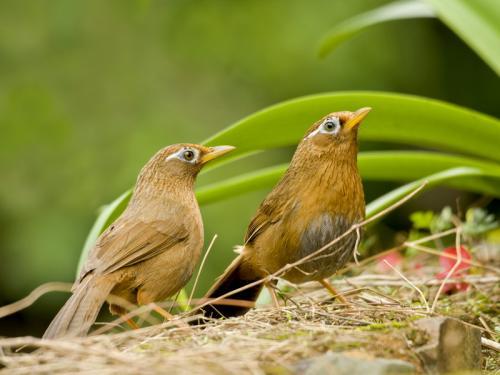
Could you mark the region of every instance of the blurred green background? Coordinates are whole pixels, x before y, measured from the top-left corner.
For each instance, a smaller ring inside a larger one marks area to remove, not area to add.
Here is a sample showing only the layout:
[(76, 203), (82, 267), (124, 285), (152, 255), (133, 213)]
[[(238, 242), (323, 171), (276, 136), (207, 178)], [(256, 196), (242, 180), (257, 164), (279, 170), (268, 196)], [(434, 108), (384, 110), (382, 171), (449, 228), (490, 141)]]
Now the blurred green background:
[[(133, 185), (140, 167), (162, 146), (180, 142), (199, 142), (244, 116), (271, 104), (299, 96), (321, 92), (356, 89), (393, 91), (427, 96), (459, 104), (496, 116), (500, 115), (498, 77), (455, 35), (435, 19), (410, 20), (381, 25), (343, 45), (324, 61), (316, 57), (318, 42), (326, 31), (346, 17), (387, 2), (378, 0), (309, 0), (185, 1), (2, 0), (0, 8), (0, 306), (17, 300), (42, 283), (50, 281), (73, 281), (77, 261), (86, 235), (100, 207)], [(256, 207), (266, 192), (262, 191), (203, 207), (207, 244), (216, 232), (219, 236), (203, 274), (197, 295), (202, 292), (233, 256), (231, 248), (240, 243), (246, 226)], [(68, 296), (62, 293), (45, 296), (25, 311), (0, 321), (0, 335), (39, 335)], [(231, 172), (236, 173), (257, 165), (269, 165), (288, 160), (292, 150), (286, 149), (268, 153), (235, 164)], [(199, 185), (209, 182), (221, 175), (213, 174), (209, 180), (201, 175)]]

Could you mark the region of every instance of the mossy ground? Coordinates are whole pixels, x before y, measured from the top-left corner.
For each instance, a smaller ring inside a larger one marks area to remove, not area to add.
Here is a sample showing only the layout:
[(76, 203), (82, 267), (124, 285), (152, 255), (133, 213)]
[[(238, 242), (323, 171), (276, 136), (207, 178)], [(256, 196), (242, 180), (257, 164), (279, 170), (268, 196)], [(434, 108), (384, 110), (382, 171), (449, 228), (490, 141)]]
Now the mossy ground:
[[(351, 305), (342, 305), (314, 283), (302, 285), (299, 290), (286, 287), (286, 295), (279, 309), (266, 305), (255, 308), (243, 317), (211, 321), (202, 326), (187, 326), (186, 321), (193, 318), (186, 317), (136, 330), (129, 330), (123, 325), (104, 325), (110, 332), (85, 338), (59, 341), (44, 341), (34, 338), (0, 339), (0, 361), (5, 367), (2, 371), (9, 374), (66, 373), (161, 373), (167, 370), (169, 374), (290, 374), (299, 360), (313, 358), (328, 352), (342, 352), (362, 358), (380, 358), (401, 359), (414, 365), (418, 373), (425, 372), (415, 349), (427, 343), (428, 336), (414, 327), (414, 321), (425, 317), (448, 316), (478, 327), (486, 338), (498, 340), (499, 319), (498, 321), (499, 279), (497, 274), (469, 275), (464, 281), (470, 284), (468, 290), (439, 296), (435, 310), (431, 312), (431, 302), (435, 297), (439, 282), (424, 274), (412, 275), (410, 270), (403, 270), (413, 286), (398, 276), (381, 275), (368, 267), (359, 272), (333, 281), (336, 288), (346, 293)], [(484, 348), (482, 369), (493, 374), (499, 367), (499, 352)], [(434, 275), (434, 270), (428, 270), (427, 275)]]

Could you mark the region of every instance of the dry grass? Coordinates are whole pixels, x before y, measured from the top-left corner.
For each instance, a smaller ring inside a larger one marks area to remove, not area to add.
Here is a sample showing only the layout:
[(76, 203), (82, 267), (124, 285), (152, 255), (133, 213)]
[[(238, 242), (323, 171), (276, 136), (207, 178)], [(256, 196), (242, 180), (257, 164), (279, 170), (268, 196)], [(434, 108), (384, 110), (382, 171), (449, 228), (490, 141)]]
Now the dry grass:
[[(496, 310), (498, 300), (484, 296), (498, 296), (498, 275), (484, 275), (466, 277), (472, 287), (470, 291), (440, 298), (435, 313), (428, 312), (420, 301), (420, 295), (398, 276), (363, 274), (333, 282), (338, 289), (351, 291), (349, 299), (354, 306), (344, 306), (334, 302), (324, 289), (316, 289), (313, 284), (305, 285), (298, 291), (291, 291), (284, 307), (279, 310), (266, 306), (255, 309), (242, 318), (213, 321), (199, 327), (180, 326), (176, 320), (138, 330), (71, 340), (45, 341), (33, 338), (13, 338), (0, 340), (3, 355), (0, 360), (6, 367), (3, 371), (10, 374), (59, 373), (157, 373), (167, 371), (171, 374), (287, 373), (300, 359), (313, 357), (329, 351), (347, 351), (369, 356), (403, 359), (412, 363), (421, 371), (420, 361), (414, 349), (426, 340), (412, 328), (412, 321), (424, 316), (445, 314), (481, 327), (487, 337), (495, 338), (491, 327), (498, 326)], [(432, 281), (406, 275), (428, 300), (440, 285)], [(495, 358), (487, 357), (484, 365), (495, 366)], [(481, 324), (479, 317), (483, 320), (487, 329)]]

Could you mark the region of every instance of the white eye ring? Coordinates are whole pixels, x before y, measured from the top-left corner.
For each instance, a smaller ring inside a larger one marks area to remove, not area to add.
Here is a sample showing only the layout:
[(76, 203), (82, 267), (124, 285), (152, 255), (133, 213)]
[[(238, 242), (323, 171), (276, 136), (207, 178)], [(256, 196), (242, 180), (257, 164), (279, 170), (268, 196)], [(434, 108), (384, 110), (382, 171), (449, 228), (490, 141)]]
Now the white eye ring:
[(192, 164), (196, 164), (198, 160), (199, 156), (199, 151), (196, 149), (188, 147), (183, 147), (182, 149), (166, 158), (166, 161), (173, 159), (178, 159), (183, 162), (186, 162)]
[(319, 133), (326, 134), (333, 134), (333, 135), (337, 134), (340, 130), (341, 125), (340, 124), (340, 120), (336, 117), (330, 117), (326, 119), (325, 119), (321, 125), (314, 131), (309, 134), (306, 138), (310, 138), (314, 136)]
[(319, 132), (321, 133), (332, 134), (337, 134), (340, 129), (340, 122), (338, 118), (336, 117), (330, 117), (332, 118), (327, 118), (321, 125), (319, 128)]

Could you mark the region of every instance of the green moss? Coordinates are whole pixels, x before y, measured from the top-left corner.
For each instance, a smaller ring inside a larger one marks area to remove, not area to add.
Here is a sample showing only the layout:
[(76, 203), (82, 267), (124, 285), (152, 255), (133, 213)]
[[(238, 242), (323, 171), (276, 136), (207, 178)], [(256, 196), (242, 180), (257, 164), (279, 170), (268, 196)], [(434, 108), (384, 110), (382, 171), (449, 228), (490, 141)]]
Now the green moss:
[(363, 331), (388, 331), (391, 329), (399, 329), (408, 327), (408, 323), (404, 322), (394, 321), (395, 322), (377, 323), (373, 323), (369, 325), (363, 326), (358, 328), (358, 330)]
[(416, 329), (410, 329), (406, 334), (407, 339), (411, 341), (412, 342), (414, 346), (418, 347), (424, 345), (428, 342), (429, 338), (429, 337), (428, 333), (422, 330)]

